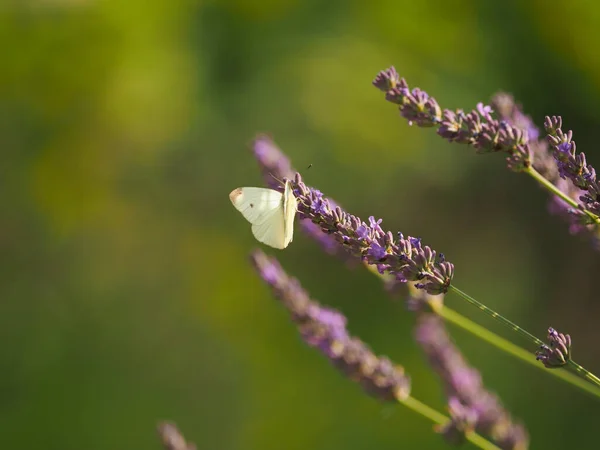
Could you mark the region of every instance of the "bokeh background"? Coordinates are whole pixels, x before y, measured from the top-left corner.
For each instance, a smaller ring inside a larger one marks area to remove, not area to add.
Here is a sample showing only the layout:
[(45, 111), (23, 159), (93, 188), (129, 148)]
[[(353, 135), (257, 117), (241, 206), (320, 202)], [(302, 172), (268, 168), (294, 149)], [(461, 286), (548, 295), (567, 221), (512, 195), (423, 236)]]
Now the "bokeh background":
[[(247, 145), (257, 132), (269, 132), (300, 169), (313, 165), (304, 178), (357, 215), (382, 217), (384, 228), (420, 237), (456, 264), (455, 284), (541, 337), (549, 325), (574, 335), (576, 360), (600, 372), (598, 278), (600, 256), (584, 240), (570, 235), (561, 219), (547, 214), (545, 193), (528, 177), (507, 171), (502, 155), (475, 155), (472, 149), (442, 141), (433, 131), (409, 127), (370, 82), (379, 70), (393, 64), (409, 83), (429, 91), (445, 107), (469, 109), (501, 89), (513, 93), (539, 125), (546, 114), (561, 114), (592, 164), (599, 164), (597, 133), (600, 92), (600, 5), (589, 1), (358, 1), (27, 0), (3, 1), (0, 10), (0, 121), (2, 158), (0, 172), (0, 449), (159, 449), (154, 429), (157, 419), (173, 419), (200, 449), (349, 449), (448, 448), (425, 419), (399, 405), (383, 406), (333, 370), (325, 359), (300, 341), (286, 314), (249, 267), (247, 255), (256, 245), (248, 225), (226, 198), (234, 187), (262, 184)], [(411, 373), (414, 396), (443, 412), (441, 387), (412, 338), (413, 319), (399, 301), (390, 301), (377, 279), (364, 270), (350, 270), (300, 233), (284, 252), (268, 249), (319, 300), (346, 313), (351, 331)], [(596, 448), (599, 402), (451, 326), (456, 342), (513, 414), (527, 424), (534, 448)], [(504, 336), (525, 344), (458, 299), (449, 296), (446, 303)]]

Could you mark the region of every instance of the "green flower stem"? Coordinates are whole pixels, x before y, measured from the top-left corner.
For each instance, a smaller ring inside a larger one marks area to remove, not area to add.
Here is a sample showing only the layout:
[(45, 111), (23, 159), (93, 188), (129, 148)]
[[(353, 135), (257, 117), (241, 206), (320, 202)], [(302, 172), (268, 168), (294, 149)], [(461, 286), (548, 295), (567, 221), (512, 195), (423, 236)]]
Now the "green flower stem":
[(448, 322), (453, 324), (474, 335), (486, 342), (533, 367), (564, 381), (582, 390), (590, 395), (600, 399), (600, 390), (576, 375), (568, 371), (560, 370), (549, 370), (533, 358), (533, 355), (529, 352), (472, 321), (463, 316), (445, 305), (439, 305), (441, 306), (433, 310)]
[[(464, 292), (454, 286), (450, 285), (449, 291), (455, 292), (465, 300), (496, 320), (512, 330), (523, 336), (538, 347), (544, 345), (544, 342), (503, 316), (479, 302)], [(574, 371), (577, 375), (598, 387), (600, 387), (600, 379), (589, 371), (570, 359), (568, 359), (567, 362), (570, 369)]]
[(459, 289), (452, 285), (451, 285), (448, 290), (457, 294), (469, 303), (512, 330), (523, 336), (537, 347), (544, 345), (544, 342), (506, 318), (494, 311)]
[[(413, 397), (410, 396), (403, 400), (399, 400), (400, 403), (429, 419), (438, 425), (443, 425), (449, 421), (447, 417), (425, 404), (421, 402)], [(500, 450), (498, 447), (473, 431), (469, 433), (466, 433), (466, 439), (473, 444), (483, 450)]]
[(584, 368), (580, 365), (571, 359), (567, 359), (567, 367), (569, 368), (583, 378), (596, 385), (596, 386), (600, 386), (600, 378), (599, 378), (591, 372)]
[(553, 184), (544, 177), (531, 166), (524, 171), (528, 174), (541, 184), (543, 187), (555, 195), (559, 197), (575, 209), (584, 212), (591, 220), (597, 224), (600, 224), (600, 218), (596, 215), (589, 211), (585, 209), (579, 204), (560, 190)]
[[(586, 392), (588, 394), (600, 400), (600, 390), (588, 382), (581, 378), (584, 378), (596, 385), (598, 384), (582, 374), (589, 373), (591, 377), (597, 379), (597, 377), (569, 359), (569, 366), (575, 373), (579, 370), (575, 366), (580, 367), (584, 372), (579, 373), (580, 377), (568, 371), (558, 370), (550, 370), (534, 359), (531, 353), (470, 320), (444, 304), (436, 305), (430, 304), (433, 311), (447, 321), (478, 337), (486, 342), (533, 367), (540, 369), (545, 373), (553, 376)], [(365, 264), (366, 268), (372, 273), (384, 281), (388, 278), (384, 275), (380, 274), (374, 266)], [(481, 304), (470, 297), (477, 304)]]

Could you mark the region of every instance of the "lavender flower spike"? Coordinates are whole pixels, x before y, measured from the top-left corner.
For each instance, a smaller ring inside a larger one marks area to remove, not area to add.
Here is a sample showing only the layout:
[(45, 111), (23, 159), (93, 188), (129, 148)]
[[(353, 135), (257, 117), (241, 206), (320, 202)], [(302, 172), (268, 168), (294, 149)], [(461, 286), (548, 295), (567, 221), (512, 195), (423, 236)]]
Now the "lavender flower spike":
[(385, 401), (405, 400), (410, 394), (410, 379), (404, 372), (403, 368), (393, 364), (387, 357), (376, 356), (367, 345), (357, 338), (350, 336), (346, 328), (346, 318), (336, 310), (324, 307), (310, 298), (298, 281), (285, 273), (275, 258), (270, 258), (261, 251), (256, 249), (251, 256), (251, 260), (262, 278), (272, 289), (275, 295), (289, 311), (302, 337), (307, 344), (320, 350), (332, 363), (336, 367), (350, 379), (360, 384), (368, 394)]
[(361, 259), (368, 264), (376, 266), (381, 274), (388, 273), (394, 276), (398, 282), (417, 281), (416, 287), (434, 295), (447, 292), (455, 271), (453, 264), (446, 261), (443, 254), (438, 254), (429, 247), (422, 244), (419, 238), (405, 237), (399, 232), (396, 238), (391, 232), (386, 232), (380, 227), (381, 221), (371, 216), (368, 224), (357, 217), (347, 213), (338, 207), (333, 207), (328, 199), (319, 191), (308, 187), (303, 183), (300, 175), (296, 174), (292, 184), (298, 203), (298, 214), (300, 218), (309, 219), (320, 227), (322, 232), (332, 236), (351, 254)]
[(510, 450), (523, 450), (528, 448), (528, 435), (522, 425), (514, 423), (510, 415), (502, 406), (497, 397), (485, 389), (479, 373), (468, 365), (459, 351), (450, 340), (440, 317), (430, 313), (420, 313), (415, 331), (417, 341), (426, 353), (430, 363), (442, 380), (448, 403), (451, 421), (437, 430), (451, 443), (462, 443), (466, 432), (474, 430), (491, 437), (500, 448)]
[(570, 336), (559, 333), (551, 327), (548, 330), (548, 338), (549, 346), (545, 344), (541, 346), (539, 351), (536, 352), (536, 359), (541, 361), (546, 368), (557, 368), (566, 365), (571, 356), (571, 340)]
[(440, 108), (435, 99), (431, 97), (425, 92), (417, 88), (410, 91), (405, 80), (400, 78), (393, 66), (380, 72), (373, 81), (374, 86), (386, 93), (386, 99), (391, 102), (399, 105), (401, 115), (407, 119), (411, 125), (414, 121), (419, 127), (430, 127), (440, 123), (442, 113)]
[(562, 124), (562, 120), (560, 116), (556, 116), (550, 117), (546, 116), (544, 123), (545, 129), (548, 134), (547, 138), (554, 151), (554, 157), (557, 163), (560, 177), (564, 179), (569, 179), (578, 188), (585, 192), (579, 199), (582, 203), (582, 207), (597, 217), (594, 223), (600, 223), (597, 216), (600, 216), (600, 182), (597, 178), (595, 169), (587, 163), (584, 153), (576, 151), (576, 145), (572, 138), (572, 130), (565, 133), (561, 130)]
[(437, 127), (438, 134), (451, 142), (471, 145), (480, 153), (485, 153), (502, 151), (509, 155), (507, 159), (508, 167), (514, 171), (522, 171), (530, 167), (532, 155), (528, 144), (529, 140), (527, 132), (511, 125), (505, 121), (500, 121), (493, 118), (491, 107), (479, 103), (476, 108), (469, 113), (465, 113), (461, 110), (454, 111), (447, 109), (442, 110), (436, 101), (425, 92), (418, 88), (410, 89), (405, 79), (399, 78), (394, 68), (392, 67), (380, 72), (373, 82), (374, 86), (386, 93), (386, 100), (399, 106), (401, 116), (420, 127)]

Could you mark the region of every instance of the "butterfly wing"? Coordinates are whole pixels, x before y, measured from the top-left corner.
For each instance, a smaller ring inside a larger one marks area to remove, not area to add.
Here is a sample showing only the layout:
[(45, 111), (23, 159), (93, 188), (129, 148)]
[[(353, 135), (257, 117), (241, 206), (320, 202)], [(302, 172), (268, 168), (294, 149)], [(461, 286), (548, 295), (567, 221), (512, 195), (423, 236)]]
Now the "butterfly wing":
[(286, 247), (284, 224), (283, 195), (279, 192), (271, 189), (251, 187), (245, 187), (236, 189), (230, 193), (230, 199), (232, 203), (252, 225), (252, 230), (253, 234), (258, 241), (275, 248), (281, 249)]
[(245, 187), (236, 189), (230, 193), (230, 199), (235, 208), (239, 210), (242, 214), (250, 223), (254, 224), (261, 221), (269, 211), (282, 207), (281, 206), (283, 195), (279, 192), (271, 189), (251, 187)]
[(294, 220), (297, 209), (297, 200), (294, 195), (290, 183), (286, 181), (283, 199), (284, 221), (284, 248), (293, 240), (293, 234)]
[(285, 241), (283, 209), (279, 208), (270, 211), (260, 223), (256, 223), (252, 225), (252, 232), (255, 238), (260, 242), (277, 249), (282, 249), (286, 247), (288, 243)]

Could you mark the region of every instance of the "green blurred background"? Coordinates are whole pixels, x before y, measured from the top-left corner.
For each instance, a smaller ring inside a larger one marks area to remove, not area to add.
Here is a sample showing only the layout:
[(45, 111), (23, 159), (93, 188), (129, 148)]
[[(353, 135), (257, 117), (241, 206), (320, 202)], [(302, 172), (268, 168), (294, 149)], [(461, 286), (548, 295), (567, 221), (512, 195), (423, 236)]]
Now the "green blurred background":
[[(576, 360), (593, 371), (600, 371), (597, 288), (600, 256), (581, 238), (569, 236), (566, 224), (546, 212), (546, 195), (529, 178), (508, 172), (501, 155), (476, 156), (471, 148), (446, 143), (431, 131), (409, 127), (370, 82), (379, 70), (393, 64), (412, 86), (424, 88), (445, 107), (469, 109), (501, 88), (514, 94), (539, 126), (545, 114), (562, 114), (592, 164), (600, 164), (595, 136), (600, 95), (600, 5), (591, 1), (355, 1), (37, 0), (3, 1), (0, 10), (0, 116), (2, 159), (0, 166), (0, 449), (159, 449), (154, 429), (157, 419), (173, 419), (200, 449), (434, 449), (447, 447), (425, 419), (400, 406), (382, 406), (332, 369), (327, 360), (301, 342), (286, 315), (248, 265), (248, 252), (256, 246), (248, 225), (226, 198), (234, 187), (262, 184), (247, 145), (258, 131), (270, 132), (299, 169), (314, 165), (304, 177), (357, 215), (382, 217), (384, 228), (418, 236), (456, 264), (455, 284), (541, 337), (549, 325), (574, 335)], [(362, 269), (351, 271), (299, 232), (286, 252), (267, 249), (318, 299), (347, 313), (351, 331), (400, 364), (412, 375), (414, 396), (443, 411), (445, 404), (437, 381), (412, 338), (413, 317), (385, 295), (377, 279)], [(579, 391), (500, 352), (460, 330), (450, 328), (457, 343), (511, 412), (527, 424), (534, 448), (596, 448), (600, 404)], [(481, 323), (523, 344), (473, 309), (450, 295), (446, 302)]]

